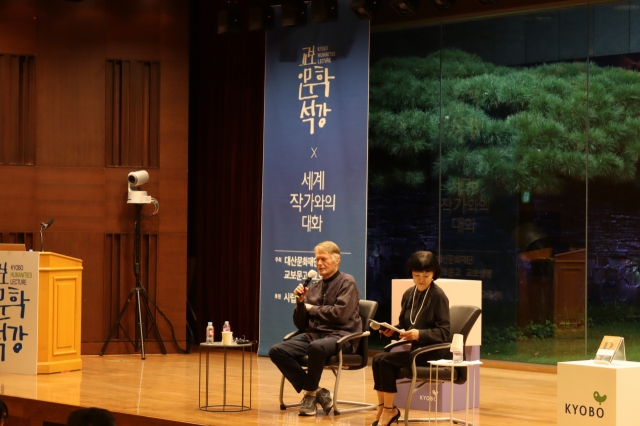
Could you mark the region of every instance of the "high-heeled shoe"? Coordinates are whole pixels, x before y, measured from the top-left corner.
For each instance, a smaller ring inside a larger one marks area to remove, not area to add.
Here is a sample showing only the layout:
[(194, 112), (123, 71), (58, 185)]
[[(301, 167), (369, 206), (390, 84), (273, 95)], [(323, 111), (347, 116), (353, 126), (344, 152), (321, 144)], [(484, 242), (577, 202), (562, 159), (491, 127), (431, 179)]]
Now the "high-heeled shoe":
[(390, 409), (388, 410), (396, 409), (397, 411), (397, 412), (393, 418), (391, 418), (389, 422), (385, 425), (383, 426), (389, 426), (393, 423), (395, 422), (397, 425), (402, 412), (395, 406), (393, 407), (385, 407), (383, 406), (384, 409)]
[[(378, 426), (379, 420), (375, 420), (371, 425), (372, 426)], [(378, 403), (378, 407), (383, 406), (383, 403), (379, 404)]]

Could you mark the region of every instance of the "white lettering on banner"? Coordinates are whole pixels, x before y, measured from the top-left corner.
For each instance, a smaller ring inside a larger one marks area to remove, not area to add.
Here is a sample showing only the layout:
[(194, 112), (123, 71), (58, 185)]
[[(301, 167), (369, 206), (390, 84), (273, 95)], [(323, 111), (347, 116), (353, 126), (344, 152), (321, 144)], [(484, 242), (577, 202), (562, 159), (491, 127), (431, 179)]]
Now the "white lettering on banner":
[(290, 204), (300, 212), (308, 207), (312, 213), (314, 209), (319, 210), (331, 209), (335, 212), (335, 206), (336, 194), (331, 195), (306, 194), (290, 194), (291, 198)]
[(289, 266), (294, 267), (315, 267), (315, 257), (311, 256), (284, 256), (284, 263)]
[[(335, 80), (335, 76), (330, 74), (330, 70), (326, 65), (331, 63), (331, 57), (335, 57), (335, 52), (328, 51), (328, 46), (321, 46), (317, 48), (319, 53), (317, 55), (319, 59), (316, 64), (316, 46), (304, 47), (302, 59), (300, 66), (305, 68), (298, 75), (299, 85), (298, 100), (302, 102), (299, 118), (304, 122), (309, 124), (310, 134), (315, 134), (316, 122), (319, 128), (324, 128), (327, 122), (327, 114), (333, 110), (328, 107), (326, 100), (330, 97), (331, 80)], [(317, 100), (322, 93), (324, 101)], [(314, 89), (320, 89), (320, 92), (314, 92)]]
[(299, 270), (285, 270), (284, 273), (284, 278), (287, 279), (295, 280), (300, 281), (305, 280), (307, 277), (307, 271)]
[(322, 215), (308, 215), (306, 216), (302, 216), (302, 227), (307, 229), (307, 232), (311, 232), (313, 230), (318, 230), (320, 233), (322, 230)]
[(324, 171), (317, 172), (309, 171), (308, 173), (304, 173), (303, 178), (301, 185), (308, 186), (308, 190), (313, 190), (317, 184), (319, 190), (324, 190)]
[(277, 293), (274, 295), (274, 299), (278, 300), (282, 300), (289, 303), (295, 304), (297, 301), (297, 299), (294, 293), (285, 293), (283, 298), (283, 294)]
[[(320, 194), (316, 192), (312, 192), (307, 194), (299, 193), (289, 194), (291, 207), (302, 213), (310, 213), (329, 210), (336, 211), (336, 194)], [(300, 185), (311, 191), (324, 191), (325, 187), (325, 171), (305, 171)], [(323, 219), (321, 214), (306, 214), (301, 217), (301, 226), (309, 232), (314, 231), (322, 232)]]

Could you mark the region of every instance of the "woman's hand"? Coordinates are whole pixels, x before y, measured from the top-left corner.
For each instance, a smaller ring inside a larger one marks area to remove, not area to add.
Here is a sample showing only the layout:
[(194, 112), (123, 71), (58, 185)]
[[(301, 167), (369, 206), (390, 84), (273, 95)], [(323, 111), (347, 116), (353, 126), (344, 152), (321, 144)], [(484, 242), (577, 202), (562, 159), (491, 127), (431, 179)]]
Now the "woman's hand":
[(380, 327), (379, 331), (380, 333), (381, 334), (387, 337), (392, 337), (392, 336), (394, 333), (394, 331), (385, 327)]
[(420, 339), (419, 338), (419, 330), (415, 329), (410, 329), (412, 330), (405, 331), (400, 333), (400, 338), (404, 340), (411, 341)]

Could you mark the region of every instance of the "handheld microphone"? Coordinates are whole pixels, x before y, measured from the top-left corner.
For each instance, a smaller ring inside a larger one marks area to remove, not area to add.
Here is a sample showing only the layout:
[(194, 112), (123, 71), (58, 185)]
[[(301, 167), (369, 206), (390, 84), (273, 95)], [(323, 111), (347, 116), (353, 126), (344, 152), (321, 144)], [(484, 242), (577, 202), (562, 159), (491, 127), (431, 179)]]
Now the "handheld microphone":
[[(307, 273), (307, 277), (303, 283), (303, 287), (306, 288), (309, 284), (311, 280), (317, 276), (317, 272), (315, 270), (311, 270)], [(300, 295), (296, 295), (296, 297), (299, 301), (300, 299)]]
[(317, 272), (315, 270), (311, 270), (307, 273), (307, 277), (305, 280), (303, 284), (303, 287), (307, 287), (312, 279), (316, 277), (317, 276)]
[(54, 221), (54, 218), (52, 218), (47, 222), (42, 222), (41, 224), (41, 228), (44, 229), (45, 229), (51, 226)]

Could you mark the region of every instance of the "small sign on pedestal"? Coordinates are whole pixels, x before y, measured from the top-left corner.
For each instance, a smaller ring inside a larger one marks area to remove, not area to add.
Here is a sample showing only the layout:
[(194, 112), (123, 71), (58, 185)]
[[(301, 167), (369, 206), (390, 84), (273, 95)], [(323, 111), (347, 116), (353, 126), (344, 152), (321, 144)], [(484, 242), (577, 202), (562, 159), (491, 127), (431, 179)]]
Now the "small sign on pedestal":
[(626, 361), (626, 356), (624, 338), (617, 336), (604, 336), (594, 359), (594, 362), (600, 364), (611, 364), (613, 360), (620, 361)]

